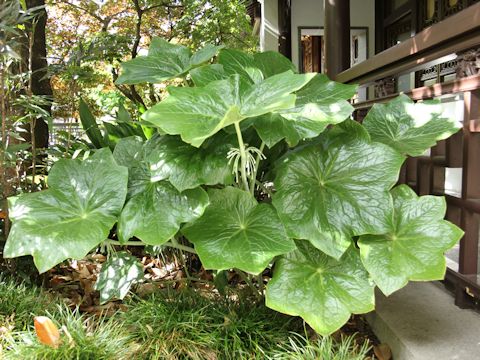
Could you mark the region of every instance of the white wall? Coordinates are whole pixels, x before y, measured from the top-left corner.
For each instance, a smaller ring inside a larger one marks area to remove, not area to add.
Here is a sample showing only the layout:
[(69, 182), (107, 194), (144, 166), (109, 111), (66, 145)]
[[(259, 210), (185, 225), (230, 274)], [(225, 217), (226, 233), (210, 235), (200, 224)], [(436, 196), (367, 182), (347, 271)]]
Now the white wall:
[(262, 5), (262, 14), (260, 36), (260, 47), (261, 51), (267, 51), (269, 50), (278, 51), (279, 36), (278, 15), (278, 0), (259, 0)]
[[(299, 36), (298, 27), (324, 27), (324, 0), (292, 0), (292, 61), (297, 67), (299, 64)], [(369, 57), (374, 55), (375, 45), (375, 0), (350, 0), (350, 21), (351, 27), (368, 27), (368, 49)], [(266, 5), (270, 3), (277, 3), (277, 0), (264, 0)]]

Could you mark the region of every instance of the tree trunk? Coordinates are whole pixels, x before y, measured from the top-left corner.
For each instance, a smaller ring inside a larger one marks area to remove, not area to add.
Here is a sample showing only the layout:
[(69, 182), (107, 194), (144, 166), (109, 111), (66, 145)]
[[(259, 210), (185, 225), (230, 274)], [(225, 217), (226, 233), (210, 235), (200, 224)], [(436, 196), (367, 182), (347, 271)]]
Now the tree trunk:
[[(25, 26), (29, 35), (34, 37), (30, 42), (30, 46), (27, 47), (26, 56), (24, 54), (24, 62), (29, 65), (29, 69), (31, 72), (30, 90), (33, 95), (42, 95), (53, 96), (52, 88), (50, 83), (50, 79), (46, 77), (47, 73), (46, 29), (47, 15), (45, 8), (35, 11), (36, 16)], [(48, 127), (46, 119), (38, 119), (35, 121), (34, 134), (34, 141), (36, 148), (47, 148), (49, 136)], [(28, 10), (40, 6), (45, 6), (45, 0), (27, 0), (26, 3)], [(52, 108), (46, 105), (44, 108), (50, 113)], [(31, 138), (26, 140), (31, 142)]]

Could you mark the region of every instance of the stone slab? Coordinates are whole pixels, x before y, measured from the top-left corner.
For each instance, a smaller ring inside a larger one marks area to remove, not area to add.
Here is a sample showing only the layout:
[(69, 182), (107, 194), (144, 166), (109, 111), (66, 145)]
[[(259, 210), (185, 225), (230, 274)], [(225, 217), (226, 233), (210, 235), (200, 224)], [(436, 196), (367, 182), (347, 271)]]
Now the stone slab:
[(376, 311), (368, 314), (367, 319), (378, 338), (390, 346), (395, 360), (480, 360), (480, 313), (472, 310), (461, 309), (455, 306), (453, 296), (438, 282), (425, 283), (421, 282), (412, 282), (404, 288), (388, 297), (378, 292), (377, 299)]

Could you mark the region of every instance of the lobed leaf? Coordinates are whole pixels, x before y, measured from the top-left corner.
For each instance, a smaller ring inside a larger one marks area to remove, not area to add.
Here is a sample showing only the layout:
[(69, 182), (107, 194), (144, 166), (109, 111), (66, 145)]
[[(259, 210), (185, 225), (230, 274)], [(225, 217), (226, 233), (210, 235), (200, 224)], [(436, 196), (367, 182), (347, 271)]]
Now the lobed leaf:
[(433, 196), (417, 196), (412, 189), (405, 185), (400, 185), (391, 191), (394, 203), (394, 209), (388, 214), (388, 231), (381, 235), (364, 235), (359, 238), (358, 244), (363, 263), (375, 282), (385, 295), (389, 295), (406, 285), (409, 280), (421, 281), (440, 280), (444, 278), (446, 266), (444, 253), (458, 242), (463, 235), (463, 231), (443, 218), (446, 210), (445, 198)]
[(4, 256), (9, 258), (32, 254), (37, 269), (42, 273), (69, 258), (80, 259), (107, 238), (111, 228), (115, 223), (125, 201), (128, 175), (126, 168), (116, 164), (109, 149), (101, 149), (88, 159), (83, 161), (75, 160), (60, 160), (53, 166), (48, 179), (49, 189), (41, 192), (21, 195), (15, 200), (10, 200), (10, 214), (13, 224), (4, 251)]
[(206, 44), (204, 47), (192, 55), (189, 62), (191, 67), (200, 65), (212, 59), (219, 51), (219, 50), (223, 48), (223, 45), (217, 46), (215, 46), (211, 44)]
[(275, 183), (277, 191), (273, 196), (273, 204), (287, 230), (288, 235), (293, 238), (309, 240), (315, 247), (338, 260), (350, 245), (352, 236), (364, 234), (382, 234), (389, 228), (384, 215), (390, 212), (392, 205), (389, 190), (397, 181), (399, 171), (404, 158), (394, 150), (382, 144), (369, 142), (365, 137), (354, 133), (350, 136), (332, 130), (321, 136), (316, 143), (290, 154), (278, 167)]
[(188, 73), (191, 69), (202, 64), (210, 60), (223, 47), (219, 46), (207, 45), (202, 49), (192, 55), (191, 51), (185, 46), (170, 43), (163, 39), (156, 37), (153, 39), (147, 56), (140, 56), (125, 62), (121, 63), (122, 71), (116, 82), (117, 85), (123, 84), (132, 85), (140, 83), (160, 83), (167, 80), (183, 76)]
[(221, 64), (210, 64), (195, 68), (190, 71), (190, 75), (196, 87), (200, 87), (208, 85), (211, 82), (219, 80), (223, 80), (228, 78), (228, 76), (225, 72)]
[(296, 68), (293, 64), (288, 58), (276, 51), (266, 51), (253, 54), (254, 62), (255, 66), (259, 68), (262, 72), (265, 78), (267, 78), (286, 71), (292, 71), (296, 72)]
[(148, 185), (150, 178), (149, 168), (144, 164), (144, 140), (136, 135), (131, 137), (123, 138), (117, 144), (113, 152), (113, 156), (118, 165), (128, 168), (128, 186), (127, 199), (143, 191), (146, 185)]
[(232, 184), (233, 180), (232, 168), (228, 160), (227, 155), (229, 150), (237, 145), (235, 136), (229, 135), (222, 133), (218, 133), (203, 144), (200, 148), (196, 148), (181, 141), (180, 137), (167, 135), (152, 139), (148, 145), (148, 151), (147, 160), (150, 165), (150, 169), (155, 180), (168, 180), (178, 191), (182, 191), (195, 188), (201, 185)]
[(294, 242), (288, 238), (282, 225), (274, 209), (268, 204), (258, 204), (254, 197), (244, 191), (230, 186), (221, 190), (213, 189), (209, 191), (210, 203), (202, 217), (182, 229), (182, 233), (193, 243), (203, 265), (207, 269), (223, 270), (232, 268), (236, 268), (253, 274), (257, 274), (264, 270), (275, 256), (284, 254), (296, 248)]
[(166, 133), (172, 135), (181, 135), (182, 140), (198, 148), (207, 139), (223, 128), (245, 119), (259, 116), (273, 111), (292, 107), (295, 102), (295, 96), (291, 93), (301, 88), (312, 78), (313, 74), (296, 74), (288, 71), (251, 85), (242, 82), (239, 75), (234, 75), (224, 80), (214, 81), (203, 87), (184, 88), (169, 88), (170, 97), (150, 108), (143, 116), (143, 119), (162, 129)]
[(296, 102), (294, 107), (289, 109), (276, 111), (275, 113), (265, 115), (255, 120), (255, 128), (263, 141), (270, 147), (271, 147), (283, 139), (286, 140), (289, 146), (295, 146), (303, 139), (314, 138), (324, 131), (328, 125), (340, 123), (352, 115), (353, 108), (347, 100), (353, 97), (356, 92), (356, 86), (337, 83), (328, 79), (328, 77), (322, 74), (318, 74), (312, 80), (296, 93)]
[(243, 79), (249, 84), (254, 83), (258, 83), (264, 80), (264, 76), (261, 70), (254, 64), (254, 60), (252, 55), (238, 50), (230, 49), (223, 49), (218, 56), (218, 63), (222, 65), (226, 74), (231, 75), (239, 75)]
[(202, 215), (205, 208), (208, 204), (208, 196), (202, 188), (198, 187), (183, 191), (179, 191), (169, 182), (158, 176), (159, 166), (158, 154), (154, 155), (151, 146), (158, 139), (154, 137), (145, 144), (137, 137), (121, 139), (114, 151), (114, 156), (120, 164), (125, 164), (129, 169), (129, 175), (128, 190), (129, 198), (120, 215), (118, 225), (118, 235), (121, 242), (125, 242), (135, 236), (150, 245), (161, 245), (173, 237), (178, 231), (182, 223), (190, 222)]
[(219, 64), (223, 65), (226, 74), (230, 75), (237, 74), (253, 83), (261, 82), (262, 80), (287, 71), (296, 71), (295, 67), (291, 61), (280, 53), (273, 51), (268, 51), (259, 53), (251, 54), (232, 49), (224, 49), (219, 52), (218, 60)]
[(182, 223), (186, 223), (194, 220), (201, 216), (209, 201), (206, 193), (202, 188), (198, 188), (187, 190), (180, 192), (176, 189), (167, 181), (158, 181), (146, 185), (143, 190), (131, 198), (125, 206), (119, 218), (118, 231), (118, 235), (121, 241), (125, 242), (134, 236), (140, 239), (145, 243), (151, 245), (161, 245), (173, 237), (178, 231)]
[(356, 314), (368, 312), (374, 309), (374, 285), (362, 264), (357, 250), (352, 245), (338, 261), (318, 250), (305, 241), (297, 241), (297, 250), (281, 257), (276, 263), (273, 276), (267, 286), (266, 295), (266, 305), (274, 310), (294, 316), (300, 316), (316, 331), (322, 335), (329, 335), (346, 323), (352, 313)]
[(386, 104), (375, 104), (365, 118), (363, 123), (365, 127), (369, 132), (373, 141), (381, 142), (395, 149), (403, 154), (413, 156), (420, 156), (438, 141), (449, 137), (461, 128), (461, 124), (454, 120), (443, 117), (442, 112), (443, 112), (441, 103), (437, 101), (426, 101), (422, 103), (415, 103), (406, 95), (401, 95)]

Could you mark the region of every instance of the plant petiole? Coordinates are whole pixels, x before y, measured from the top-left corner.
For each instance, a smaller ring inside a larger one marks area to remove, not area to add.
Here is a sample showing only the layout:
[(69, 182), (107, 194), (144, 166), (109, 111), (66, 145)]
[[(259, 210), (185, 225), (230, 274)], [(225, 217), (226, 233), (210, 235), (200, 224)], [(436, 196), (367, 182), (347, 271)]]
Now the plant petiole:
[(241, 164), (240, 168), (242, 181), (244, 187), (246, 191), (249, 191), (249, 187), (248, 182), (246, 170), (247, 160), (247, 156), (244, 143), (243, 138), (239, 124), (239, 122), (235, 122), (234, 124), (238, 140), (240, 154), (241, 160)]

